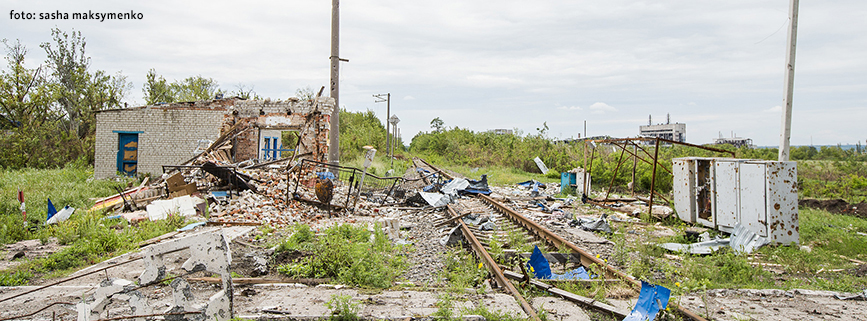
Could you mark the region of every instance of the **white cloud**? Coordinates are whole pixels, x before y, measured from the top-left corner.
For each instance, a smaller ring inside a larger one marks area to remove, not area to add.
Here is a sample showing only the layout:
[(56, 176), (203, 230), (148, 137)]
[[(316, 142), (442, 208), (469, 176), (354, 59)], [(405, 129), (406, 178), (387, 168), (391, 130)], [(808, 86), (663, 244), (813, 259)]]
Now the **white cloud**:
[(588, 107), (588, 109), (594, 114), (603, 114), (607, 112), (617, 112), (617, 109), (605, 103), (601, 102), (597, 102)]
[(763, 110), (763, 112), (772, 113), (778, 113), (782, 112), (782, 107), (779, 105), (775, 106), (774, 106), (768, 109)]
[(579, 106), (559, 106), (558, 109), (563, 110), (582, 110), (584, 109)]
[[(350, 60), (340, 66), (340, 103), (351, 110), (385, 109), (384, 104), (374, 104), (371, 95), (388, 92), (404, 99), (393, 107), (406, 116), (401, 123), (405, 139), (430, 128), (430, 119), (440, 117), (449, 125), (478, 130), (515, 127), (529, 133), (547, 120), (552, 132), (576, 137), (586, 119), (589, 135), (633, 136), (649, 113), (660, 119), (669, 112), (673, 121), (688, 122), (689, 142), (708, 142), (721, 131), (750, 135), (758, 145), (777, 144), (780, 107), (782, 92), (786, 36), (787, 2), (764, 0), (719, 2), (697, 1), (566, 1), (544, 0), (532, 2), (510, 0), (498, 2), (445, 0), (434, 2), (359, 0), (340, 4), (340, 56)], [(238, 82), (253, 87), (260, 96), (274, 99), (292, 96), (298, 87), (316, 90), (329, 83), (331, 3), (312, 1), (273, 2), (255, 1), (240, 7), (233, 2), (192, 0), (185, 2), (126, 2), (37, 0), (17, 3), (16, 11), (106, 12), (132, 10), (145, 14), (142, 21), (20, 20), (0, 19), (1, 38), (20, 39), (29, 49), (27, 62), (32, 69), (45, 59), (39, 43), (50, 42), (50, 28), (82, 31), (93, 67), (111, 74), (121, 70), (135, 86), (128, 95), (129, 102), (142, 101), (141, 86), (150, 67), (171, 81), (197, 75), (216, 79), (224, 89), (232, 90)], [(860, 93), (867, 91), (867, 60), (862, 58), (867, 42), (866, 1), (801, 2), (801, 9), (792, 144), (834, 144), (847, 137), (860, 137), (863, 132), (855, 120), (820, 116), (828, 107), (852, 111), (867, 110), (867, 103)], [(583, 102), (581, 106), (560, 106), (557, 102)], [(484, 115), (462, 123), (464, 114)], [(606, 102), (590, 106), (587, 99)], [(537, 112), (554, 108), (558, 113)]]

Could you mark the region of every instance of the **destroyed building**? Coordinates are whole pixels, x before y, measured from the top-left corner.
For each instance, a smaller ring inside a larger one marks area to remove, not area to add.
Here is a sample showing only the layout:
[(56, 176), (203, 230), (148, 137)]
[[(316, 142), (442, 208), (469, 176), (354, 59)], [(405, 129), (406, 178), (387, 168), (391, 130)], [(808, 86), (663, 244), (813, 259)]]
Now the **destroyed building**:
[[(330, 116), (334, 108), (334, 100), (326, 96), (309, 100), (300, 100), (293, 98), (284, 101), (256, 100), (246, 100), (238, 98), (217, 99), (208, 101), (185, 102), (98, 111), (96, 115), (95, 156), (95, 178), (107, 178), (119, 175), (135, 175), (140, 173), (163, 174), (163, 165), (180, 165), (190, 160), (200, 153), (210, 148), (212, 143), (218, 140), (228, 141), (213, 152), (224, 163), (236, 163), (245, 161), (260, 162), (293, 156), (319, 161), (326, 161), (329, 145)], [(283, 146), (281, 136), (288, 131), (296, 138), (297, 146)]]

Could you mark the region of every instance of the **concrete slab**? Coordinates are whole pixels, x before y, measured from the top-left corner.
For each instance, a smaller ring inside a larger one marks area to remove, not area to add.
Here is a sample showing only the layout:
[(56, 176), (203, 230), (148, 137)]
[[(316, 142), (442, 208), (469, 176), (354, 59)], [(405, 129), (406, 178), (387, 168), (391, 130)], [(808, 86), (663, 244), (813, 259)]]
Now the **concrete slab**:
[(548, 315), (548, 320), (564, 320), (587, 321), (592, 321), (592, 319), (578, 306), (574, 303), (557, 297), (537, 297), (532, 300), (532, 306), (538, 311), (546, 311)]

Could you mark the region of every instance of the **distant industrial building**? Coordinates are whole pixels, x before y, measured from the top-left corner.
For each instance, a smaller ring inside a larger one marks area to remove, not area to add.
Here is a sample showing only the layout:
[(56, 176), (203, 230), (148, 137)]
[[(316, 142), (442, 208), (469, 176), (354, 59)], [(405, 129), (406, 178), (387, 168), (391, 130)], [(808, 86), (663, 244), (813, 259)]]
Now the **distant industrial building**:
[(513, 134), (513, 130), (511, 129), (493, 129), (488, 131), (489, 132), (500, 135), (511, 135)]
[(670, 123), (670, 115), (667, 115), (666, 123), (653, 125), (651, 116), (649, 116), (648, 125), (640, 126), (639, 128), (641, 137), (645, 137), (660, 138), (680, 142), (686, 142), (686, 123)]
[(754, 146), (751, 138), (736, 137), (734, 133), (732, 133), (732, 137), (728, 138), (724, 138), (720, 132), (719, 138), (714, 138), (713, 143), (716, 145), (720, 145), (729, 144), (733, 146), (738, 148), (743, 147), (751, 147), (749, 148), (756, 147)]

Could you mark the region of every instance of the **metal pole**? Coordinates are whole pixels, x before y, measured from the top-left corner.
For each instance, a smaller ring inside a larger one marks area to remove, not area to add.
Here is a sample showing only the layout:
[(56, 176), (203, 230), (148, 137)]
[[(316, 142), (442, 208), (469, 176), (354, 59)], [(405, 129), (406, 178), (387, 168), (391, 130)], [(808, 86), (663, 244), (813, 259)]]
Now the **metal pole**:
[(655, 186), (656, 170), (658, 162), (659, 137), (655, 142), (654, 162), (653, 165), (651, 185), (651, 191), (648, 204), (648, 215), (652, 217), (652, 211), (654, 194)]
[(636, 179), (637, 159), (637, 146), (634, 145), (634, 142), (633, 145), (633, 150), (634, 148), (633, 155), (633, 161), (632, 180), (631, 195), (634, 199), (635, 195), (635, 188), (636, 182), (635, 177)]
[(786, 83), (784, 96), (780, 143), (778, 161), (789, 161), (789, 152), (791, 132), (792, 101), (793, 97), (794, 75), (794, 70), (796, 50), (798, 16), (799, 0), (790, 0), (790, 28), (788, 32), (788, 37), (785, 79)]
[(330, 144), (328, 162), (334, 165), (339, 165), (339, 138), (340, 134), (339, 125), (339, 116), (340, 112), (339, 97), (339, 5), (339, 0), (332, 0), (332, 14), (331, 37), (331, 51), (330, 62), (331, 66), (330, 95), (334, 100), (334, 109), (331, 116), (330, 133)]
[[(623, 144), (621, 154), (614, 172), (610, 183), (605, 196), (605, 200), (608, 200), (609, 195), (615, 181), (618, 172), (621, 165), (623, 161), (623, 159), (626, 153), (627, 144), (625, 143)], [(616, 146), (620, 147), (619, 145)]]
[(389, 120), (391, 116), (390, 111), (390, 93), (387, 93), (387, 114), (386, 119), (387, 131), (386, 136), (387, 134), (387, 144), (386, 149), (387, 155), (388, 157), (390, 147), (391, 145), (390, 138), (390, 134), (391, 132), (390, 127)]
[(588, 177), (587, 164), (587, 155), (586, 151), (587, 145), (587, 130), (586, 119), (584, 122), (584, 131), (583, 148), (582, 146), (584, 159), (583, 162), (583, 183), (582, 194), (585, 195), (587, 194), (587, 181)]

